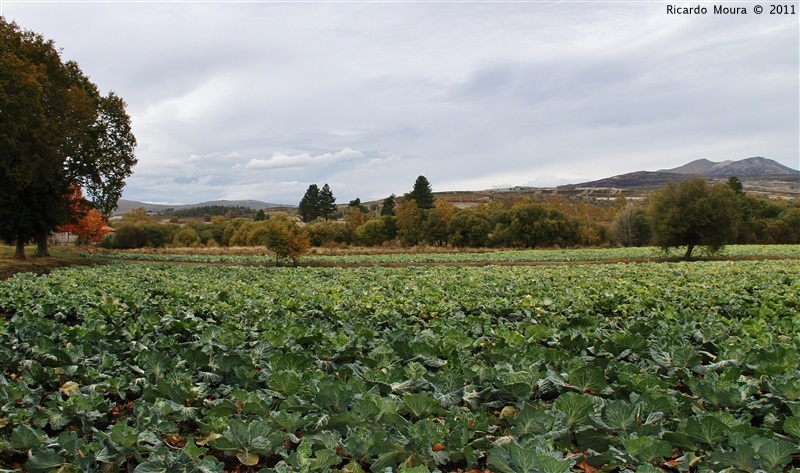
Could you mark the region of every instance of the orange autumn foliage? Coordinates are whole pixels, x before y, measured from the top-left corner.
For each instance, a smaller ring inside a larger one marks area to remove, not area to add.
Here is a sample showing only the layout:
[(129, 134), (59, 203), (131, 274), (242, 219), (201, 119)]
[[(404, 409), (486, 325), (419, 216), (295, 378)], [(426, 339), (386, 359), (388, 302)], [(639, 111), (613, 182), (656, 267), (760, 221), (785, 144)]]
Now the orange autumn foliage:
[(95, 209), (89, 208), (89, 204), (83, 196), (82, 190), (78, 187), (72, 187), (71, 193), (68, 197), (70, 201), (70, 214), (75, 221), (58, 227), (57, 231), (70, 233), (76, 236), (80, 242), (98, 242), (112, 230), (107, 224), (101, 213)]

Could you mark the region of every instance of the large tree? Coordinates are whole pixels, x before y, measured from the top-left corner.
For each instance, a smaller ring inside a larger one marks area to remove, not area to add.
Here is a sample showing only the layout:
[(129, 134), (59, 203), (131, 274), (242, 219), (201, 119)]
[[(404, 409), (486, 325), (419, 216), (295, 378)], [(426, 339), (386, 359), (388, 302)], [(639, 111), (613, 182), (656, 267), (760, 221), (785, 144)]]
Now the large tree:
[(326, 221), (335, 217), (337, 213), (335, 204), (336, 200), (328, 184), (326, 182), (320, 192), (319, 199), (319, 215)]
[(398, 206), (396, 219), (397, 233), (403, 243), (410, 246), (417, 245), (421, 242), (423, 235), (423, 225), (424, 221), (423, 212), (419, 207), (415, 200), (405, 200)]
[(307, 188), (306, 192), (299, 202), (298, 209), (302, 221), (307, 223), (314, 220), (320, 216), (319, 208), (320, 202), (320, 191), (317, 184), (312, 184)]
[(741, 219), (737, 204), (736, 193), (727, 184), (718, 184), (708, 185), (704, 179), (697, 178), (684, 181), (679, 184), (670, 181), (666, 187), (654, 195), (648, 210), (653, 232), (654, 243), (664, 250), (674, 247), (686, 247), (684, 259), (689, 260), (695, 247), (704, 246), (712, 253), (722, 248), (725, 244), (735, 241), (739, 224)]
[(426, 177), (419, 175), (415, 182), (412, 191), (404, 195), (405, 200), (415, 200), (417, 205), (420, 209), (425, 210), (433, 208), (435, 199), (432, 190), (431, 185)]
[(552, 246), (557, 244), (563, 247), (577, 242), (577, 223), (573, 220), (568, 219), (563, 213), (557, 210), (549, 209), (540, 203), (518, 203), (509, 212), (510, 216), (509, 235), (513, 246), (533, 248), (539, 246)]
[(295, 223), (285, 215), (279, 214), (264, 223), (267, 230), (264, 243), (267, 248), (275, 253), (276, 257), (276, 264), (279, 264), (281, 259), (290, 258), (295, 266), (302, 255), (307, 251), (310, 246), (310, 241), (307, 235), (299, 229)]
[(37, 256), (47, 256), (47, 236), (58, 227), (79, 217), (71, 213), (70, 197), (75, 186), (85, 189), (90, 200), (89, 204), (107, 216), (115, 208), (124, 184), (136, 162), (133, 152), (135, 144), (124, 102), (113, 93), (103, 96), (74, 61), (63, 62), (53, 42), (0, 18), (0, 201), (0, 239), (17, 242), (16, 257), (25, 258), (24, 245), (31, 240), (37, 241)]
[(486, 217), (472, 209), (461, 209), (456, 212), (450, 220), (447, 228), (449, 241), (453, 246), (460, 247), (479, 247), (486, 246), (490, 229), (490, 223)]

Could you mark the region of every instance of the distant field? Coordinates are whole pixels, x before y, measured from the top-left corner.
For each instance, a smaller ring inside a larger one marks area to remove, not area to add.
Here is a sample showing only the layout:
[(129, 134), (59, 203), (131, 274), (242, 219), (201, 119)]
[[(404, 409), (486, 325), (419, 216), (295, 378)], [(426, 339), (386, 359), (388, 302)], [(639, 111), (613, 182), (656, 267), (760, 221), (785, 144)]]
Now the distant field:
[[(441, 251), (419, 252), (415, 250), (382, 252), (375, 249), (369, 249), (362, 253), (341, 252), (332, 254), (308, 254), (300, 260), (306, 264), (407, 264), (436, 263), (496, 263), (577, 262), (658, 261), (679, 258), (683, 252), (677, 250), (669, 255), (654, 247), (629, 248), (575, 249), (568, 250), (546, 249), (529, 250)], [(176, 262), (225, 263), (257, 263), (270, 264), (274, 262), (274, 256), (255, 253), (251, 247), (246, 254), (232, 254), (237, 250), (223, 250), (194, 252), (190, 249), (174, 251), (164, 250), (153, 252), (138, 250), (129, 252), (97, 253), (89, 256), (101, 259)], [(719, 259), (774, 258), (800, 258), (800, 245), (733, 245), (712, 256)], [(710, 257), (701, 251), (697, 255), (701, 259)]]
[[(300, 264), (306, 266), (410, 265), (431, 264), (463, 264), (476, 265), (499, 264), (524, 264), (671, 261), (679, 259), (682, 252), (677, 250), (665, 255), (661, 250), (651, 247), (559, 250), (555, 249), (516, 250), (471, 249), (464, 251), (448, 248), (417, 247), (411, 248), (349, 248), (314, 248), (300, 260)], [(146, 249), (110, 252), (94, 249), (90, 252), (75, 246), (58, 246), (50, 248), (51, 258), (33, 258), (34, 247), (27, 248), (28, 260), (20, 261), (13, 258), (15, 248), (8, 246), (0, 246), (0, 280), (21, 272), (46, 273), (58, 267), (99, 264), (118, 260), (235, 265), (239, 264), (274, 265), (274, 256), (263, 248), (256, 247), (214, 248), (188, 248)], [(800, 245), (734, 245), (726, 248), (712, 257), (696, 251), (698, 259), (800, 259)]]
[(102, 265), (56, 269), (47, 275), (20, 274), (0, 283), (0, 468), (33, 472), (64, 471), (208, 472), (461, 471), (584, 473), (588, 471), (671, 472), (787, 471), (800, 465), (800, 260), (783, 260), (472, 267), (461, 265), (288, 268), (118, 261)]

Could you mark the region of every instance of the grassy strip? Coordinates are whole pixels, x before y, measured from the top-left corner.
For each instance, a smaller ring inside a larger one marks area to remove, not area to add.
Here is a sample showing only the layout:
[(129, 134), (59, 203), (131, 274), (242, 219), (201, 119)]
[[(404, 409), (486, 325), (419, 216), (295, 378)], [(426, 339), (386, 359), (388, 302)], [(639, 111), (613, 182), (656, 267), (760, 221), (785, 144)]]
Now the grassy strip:
[[(439, 250), (428, 248), (426, 252), (420, 252), (418, 248), (410, 248), (401, 254), (393, 250), (383, 253), (374, 252), (357, 253), (352, 251), (332, 254), (309, 254), (300, 261), (302, 266), (385, 265), (455, 264), (517, 264), (540, 263), (622, 262), (637, 261), (668, 261), (680, 259), (681, 251), (666, 254), (654, 247), (637, 248), (600, 248), (578, 249), (493, 250), (461, 252), (450, 249)], [(187, 252), (182, 249), (162, 250), (151, 252), (134, 251), (98, 254), (94, 256), (109, 259), (135, 261), (252, 264), (271, 264), (274, 257), (256, 249), (247, 252), (237, 247), (217, 251)], [(714, 255), (705, 255), (699, 252), (696, 259), (706, 260), (747, 259), (800, 259), (800, 245), (734, 245)]]
[[(314, 267), (359, 266), (464, 265), (485, 265), (489, 264), (510, 265), (599, 263), (675, 261), (680, 259), (681, 251), (666, 254), (654, 247), (632, 248), (546, 249), (522, 250), (472, 249), (464, 251), (448, 248), (414, 247), (410, 248), (370, 248), (318, 249), (302, 259), (300, 265)], [(14, 248), (10, 246), (0, 246), (0, 279), (5, 279), (19, 272), (47, 273), (56, 268), (67, 266), (104, 263), (110, 260), (118, 260), (148, 262), (211, 264), (252, 264), (270, 266), (274, 264), (274, 256), (267, 253), (263, 247), (142, 249), (138, 250), (107, 252), (86, 252), (85, 248), (70, 246), (51, 247), (51, 257), (41, 258), (33, 257), (34, 247), (27, 248), (27, 260), (21, 261), (14, 258)], [(733, 245), (714, 255), (698, 254), (698, 260), (796, 259), (800, 259), (800, 245)]]
[(48, 273), (56, 268), (77, 265), (84, 265), (99, 264), (98, 259), (87, 257), (85, 253), (85, 249), (73, 246), (59, 246), (50, 248), (50, 256), (41, 258), (34, 256), (35, 248), (31, 247), (26, 248), (26, 260), (19, 260), (14, 258), (15, 250), (14, 246), (0, 246), (0, 280), (4, 280), (17, 273), (28, 272), (39, 274), (43, 274)]

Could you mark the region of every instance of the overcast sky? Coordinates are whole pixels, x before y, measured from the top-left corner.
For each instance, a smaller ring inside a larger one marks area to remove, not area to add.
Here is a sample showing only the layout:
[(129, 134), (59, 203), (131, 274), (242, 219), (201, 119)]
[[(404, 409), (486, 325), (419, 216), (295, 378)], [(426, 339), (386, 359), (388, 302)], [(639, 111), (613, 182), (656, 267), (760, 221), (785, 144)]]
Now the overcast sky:
[(488, 189), (497, 186), (575, 183), (633, 171), (672, 168), (703, 157), (717, 162), (763, 155), (797, 170), (800, 153), (800, 44), (798, 15), (754, 14), (755, 2), (715, 3), (747, 9), (747, 15), (713, 15), (713, 3), (699, 2), (709, 10), (706, 15), (669, 15), (665, 1), (542, 2), (418, 1), (413, 2), (137, 1), (118, 2), (1, 0), (4, 18), (51, 39), (105, 92), (112, 90), (125, 99), (136, 136), (138, 161), (122, 198), (159, 203), (193, 203), (217, 199), (251, 199), (296, 205), (310, 183), (330, 184), (339, 204), (358, 197), (365, 201), (410, 191), (416, 176), (425, 174), (435, 191)]

